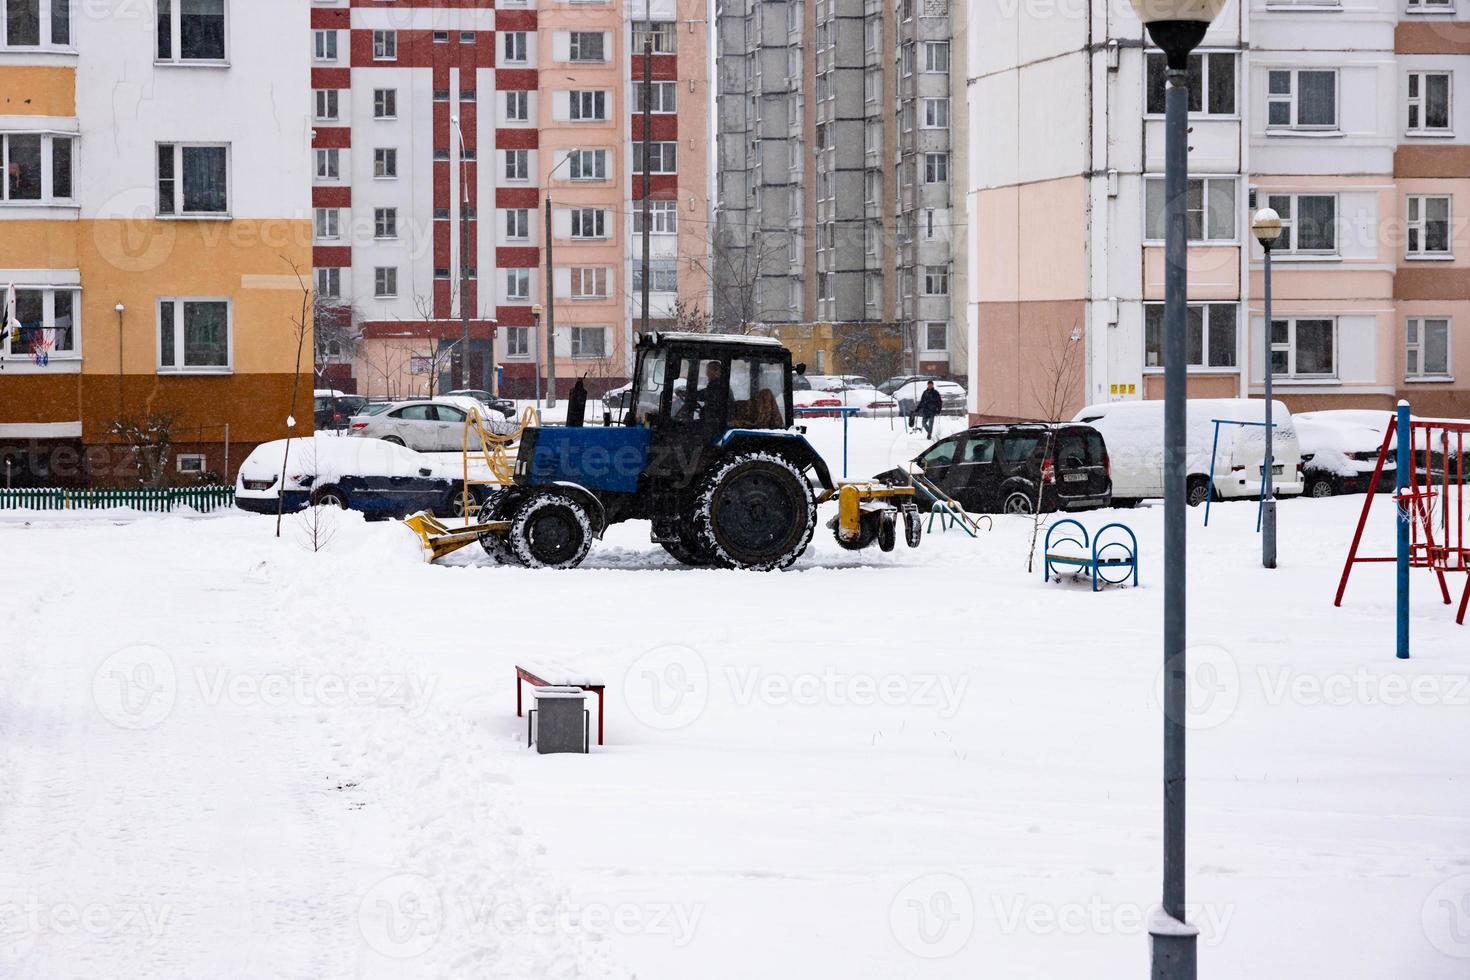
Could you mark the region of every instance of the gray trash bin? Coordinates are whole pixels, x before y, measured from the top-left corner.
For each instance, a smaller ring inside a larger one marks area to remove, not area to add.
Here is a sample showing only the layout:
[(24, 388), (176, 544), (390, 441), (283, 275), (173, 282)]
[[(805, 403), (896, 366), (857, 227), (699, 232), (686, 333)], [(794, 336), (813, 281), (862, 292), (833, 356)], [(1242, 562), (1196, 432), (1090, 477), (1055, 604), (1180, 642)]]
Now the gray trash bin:
[(586, 753), (590, 751), (590, 717), (585, 704), (587, 693), (576, 686), (535, 687), (531, 692), (536, 706), (528, 713), (528, 745), (534, 742), (538, 753)]

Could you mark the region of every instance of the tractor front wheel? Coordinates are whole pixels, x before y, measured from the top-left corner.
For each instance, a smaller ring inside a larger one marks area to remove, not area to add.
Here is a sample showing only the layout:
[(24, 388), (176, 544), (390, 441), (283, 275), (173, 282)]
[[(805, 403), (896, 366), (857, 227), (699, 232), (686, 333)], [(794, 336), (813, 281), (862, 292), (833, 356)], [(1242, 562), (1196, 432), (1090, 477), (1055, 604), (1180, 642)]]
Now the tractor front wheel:
[(557, 493), (544, 493), (531, 496), (514, 512), (506, 542), (518, 563), (531, 568), (574, 568), (582, 562), (590, 550), (594, 536), (591, 520), (583, 507), (571, 497)]
[(806, 550), (816, 523), (816, 506), (812, 490), (801, 470), (787, 459), (773, 453), (752, 452), (737, 454), (720, 462), (704, 477), (696, 497), (691, 531), (700, 551), (710, 554), (712, 563), (724, 567), (765, 571), (788, 567)]

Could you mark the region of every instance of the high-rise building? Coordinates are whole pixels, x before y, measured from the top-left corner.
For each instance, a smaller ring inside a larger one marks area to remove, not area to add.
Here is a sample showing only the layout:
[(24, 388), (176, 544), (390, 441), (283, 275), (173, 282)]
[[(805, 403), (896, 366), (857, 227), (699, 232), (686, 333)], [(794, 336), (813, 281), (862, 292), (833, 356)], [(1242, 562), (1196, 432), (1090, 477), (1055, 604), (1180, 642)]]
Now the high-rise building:
[[(457, 386), (528, 397), (535, 391), (537, 364), (549, 374), (548, 328), (554, 316), (555, 377), (562, 393), (583, 375), (594, 393), (627, 380), (632, 336), (641, 319), (643, 42), (652, 38), (650, 184), (650, 325), (669, 325), (678, 299), (691, 310), (708, 310), (707, 15), (693, 0), (498, 0), (373, 0), (315, 0), (312, 5), (313, 97), (317, 114), (315, 204), (317, 287), (335, 322), (362, 337), (324, 360), (323, 383), (372, 395), (410, 396)], [(548, 198), (553, 266), (548, 297), (546, 273)], [(470, 321), (470, 346), (464, 343), (464, 313)]]
[(165, 0), (140, 6), (115, 0), (5, 0), (0, 40), (0, 296), (14, 286), (16, 330), (0, 346), (0, 479), (11, 485), (123, 485), (201, 482), (209, 473), (226, 479), (254, 444), (286, 436), (294, 388), (306, 432), (312, 377), (296, 373), (298, 338), (310, 349), (310, 320), (301, 313), (311, 278), (309, 207), (310, 122), (297, 93), (308, 74), (307, 50), (280, 38), (303, 36), (308, 16), (305, 4), (286, 0)]
[[(963, 174), (968, 116), (955, 110), (964, 100), (963, 65), (950, 55), (957, 38), (963, 43), (963, 11), (944, 0), (795, 0), (789, 3), (723, 0), (717, 10), (720, 78), (717, 115), (719, 148), (714, 289), (716, 317), (725, 326), (771, 326), (819, 371), (873, 370), (865, 360), (888, 363), (890, 370), (963, 375), (965, 358)], [(872, 357), (874, 345), (887, 350), (888, 357)]]
[[(1269, 327), (1275, 394), (1295, 410), (1353, 407), (1389, 408), (1401, 396), (1428, 414), (1465, 414), (1470, 408), (1470, 234), (1453, 218), (1470, 206), (1470, 114), (1457, 126), (1470, 85), (1470, 43), (1453, 4), (1432, 0), (1281, 2), (1229, 6), (1191, 60), (1188, 359), (1190, 396), (1261, 396), (1267, 354), (1262, 305), (1263, 254), (1249, 231), (1253, 210), (1269, 206), (1280, 212), (1287, 229), (1273, 251), (1273, 321)], [(973, 146), (971, 198), (977, 245), (972, 254), (973, 410), (980, 415), (1033, 417), (1072, 411), (1086, 402), (1163, 397), (1163, 54), (1145, 44), (1142, 26), (1121, 7), (1109, 19), (1065, 16), (1059, 9), (976, 4), (971, 15), (986, 43), (970, 50), (971, 125), (990, 134)], [(1065, 398), (1048, 398), (1060, 380)]]

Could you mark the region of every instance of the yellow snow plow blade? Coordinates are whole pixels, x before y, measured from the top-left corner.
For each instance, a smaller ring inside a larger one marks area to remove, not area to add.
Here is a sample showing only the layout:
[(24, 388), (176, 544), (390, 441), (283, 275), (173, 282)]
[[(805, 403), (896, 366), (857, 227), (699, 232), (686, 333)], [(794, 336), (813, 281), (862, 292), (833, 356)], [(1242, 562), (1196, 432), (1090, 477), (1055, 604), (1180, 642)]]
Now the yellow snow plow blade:
[(477, 541), (486, 533), (505, 534), (510, 528), (510, 521), (495, 521), (467, 524), (461, 527), (450, 527), (426, 511), (417, 513), (407, 518), (405, 522), (419, 537), (424, 547), (428, 561), (432, 562)]

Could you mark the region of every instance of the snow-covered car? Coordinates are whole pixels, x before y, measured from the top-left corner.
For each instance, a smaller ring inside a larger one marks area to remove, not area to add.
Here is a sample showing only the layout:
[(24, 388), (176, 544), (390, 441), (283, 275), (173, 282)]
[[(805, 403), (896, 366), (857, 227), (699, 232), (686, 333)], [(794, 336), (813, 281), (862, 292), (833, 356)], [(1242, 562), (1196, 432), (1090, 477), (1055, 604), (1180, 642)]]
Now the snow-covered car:
[[(1358, 410), (1325, 410), (1296, 414), (1294, 420), (1302, 455), (1306, 496), (1318, 497), (1367, 492), (1373, 482), (1373, 475), (1391, 415), (1386, 411)], [(1396, 478), (1396, 460), (1391, 454), (1373, 492), (1391, 491), (1394, 487)]]
[(605, 411), (612, 413), (615, 418), (619, 417), (629, 409), (632, 392), (633, 384), (630, 382), (622, 386), (608, 390), (603, 395), (601, 399)]
[(853, 387), (873, 387), (866, 377), (855, 375), (806, 375), (807, 379), (814, 389), (821, 390), (835, 391)]
[[(447, 517), (462, 514), (462, 480), (456, 479), (448, 468), (409, 449), (378, 440), (358, 440), (319, 436), (288, 440), (278, 440), (258, 445), (241, 464), (236, 483), (235, 505), (243, 510), (259, 513), (275, 513), (282, 498), (285, 512), (297, 512), (311, 505), (327, 505), (356, 510), (373, 517), (405, 516), (425, 509)], [(283, 493), (280, 486), (283, 468), (285, 476)]]
[(460, 389), (445, 393), (439, 400), (454, 398), (470, 398), (480, 404), (482, 413), (487, 408), (506, 418), (513, 418), (517, 413), (515, 402), (507, 399), (492, 395), (489, 391), (481, 389)]
[[(1214, 499), (1252, 498), (1260, 496), (1264, 455), (1263, 425), (1220, 425), (1218, 447), (1215, 442), (1215, 419), (1254, 422), (1264, 421), (1264, 401), (1257, 399), (1189, 399), (1186, 408), (1187, 499), (1191, 506), (1202, 504), (1209, 498), (1213, 449)], [(1072, 421), (1088, 423), (1103, 434), (1111, 460), (1112, 496), (1118, 506), (1163, 496), (1163, 462), (1164, 403), (1161, 399), (1097, 404), (1083, 408)], [(1273, 487), (1277, 497), (1299, 496), (1303, 491), (1301, 454), (1291, 414), (1282, 402), (1274, 400)]]
[(483, 417), (485, 410), (477, 400), (463, 396), (443, 396), (435, 399), (420, 399), (398, 402), (378, 414), (354, 416), (349, 423), (349, 433), (354, 436), (378, 439), (423, 452), (461, 451), (464, 446), (466, 417), (469, 410), (475, 407)]
[(964, 414), (967, 410), (967, 395), (965, 389), (956, 382), (936, 378), (920, 377), (906, 382), (889, 393), (891, 398), (898, 403), (901, 411), (910, 412), (914, 410), (931, 380), (941, 397), (943, 414)]
[(924, 381), (929, 380), (926, 376), (920, 375), (900, 375), (888, 379), (875, 387), (886, 394), (892, 394), (900, 388), (909, 383), (915, 381)]

